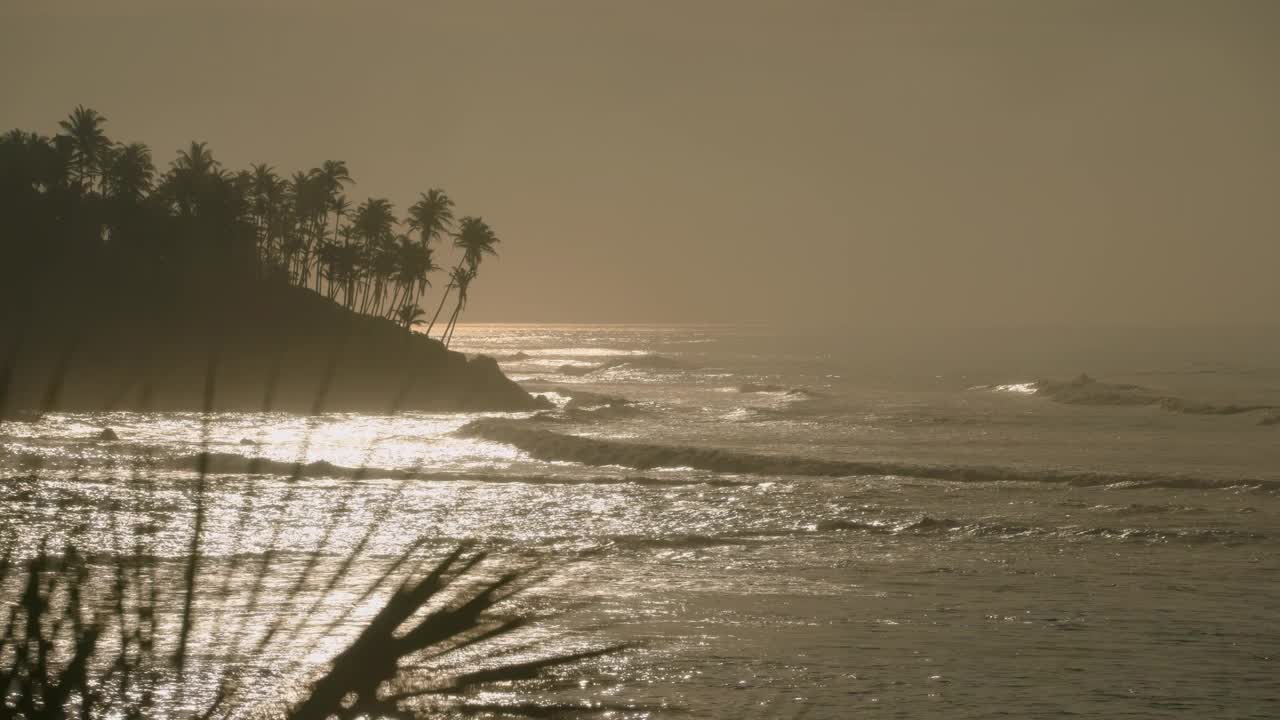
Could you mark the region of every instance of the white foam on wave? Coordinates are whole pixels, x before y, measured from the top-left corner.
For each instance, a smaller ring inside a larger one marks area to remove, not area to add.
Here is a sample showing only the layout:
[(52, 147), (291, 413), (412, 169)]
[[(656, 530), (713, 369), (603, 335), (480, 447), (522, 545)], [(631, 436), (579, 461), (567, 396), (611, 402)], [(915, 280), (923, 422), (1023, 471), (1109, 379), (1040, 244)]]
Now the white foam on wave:
[(555, 369), (563, 366), (587, 368), (594, 368), (598, 366), (598, 362), (550, 357), (531, 358), (507, 361), (520, 366), (542, 367)]
[(1023, 394), (1035, 394), (1038, 390), (1036, 382), (1029, 382), (1027, 383), (1018, 383), (997, 385), (992, 388), (996, 392)]
[(522, 351), (525, 355), (538, 357), (569, 358), (574, 357), (619, 357), (648, 355), (651, 351), (643, 350), (635, 350), (599, 347), (560, 347), (556, 348), (526, 349)]

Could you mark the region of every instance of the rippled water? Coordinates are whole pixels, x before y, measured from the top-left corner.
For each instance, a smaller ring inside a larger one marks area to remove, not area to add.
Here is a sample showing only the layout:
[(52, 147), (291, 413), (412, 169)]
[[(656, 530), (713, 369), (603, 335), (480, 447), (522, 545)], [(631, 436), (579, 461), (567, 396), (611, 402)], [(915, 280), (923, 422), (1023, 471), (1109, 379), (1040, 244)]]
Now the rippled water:
[[(1280, 403), (1280, 352), (1264, 338), (1219, 342), (1165, 336), (1024, 344), (1017, 336), (977, 341), (783, 337), (760, 329), (722, 327), (470, 326), (458, 330), (459, 349), (497, 356), (508, 374), (561, 407), (541, 415), (324, 415), (162, 414), (51, 415), (36, 423), (0, 423), (4, 481), (0, 490), (6, 541), (29, 553), (42, 536), (108, 551), (140, 532), (153, 552), (178, 561), (190, 542), (196, 456), (206, 447), (212, 455), (206, 548), (215, 571), (249, 572), (269, 549), (278, 552), (264, 607), (277, 609), (316, 546), (331, 565), (358, 549), (364, 557), (341, 588), (306, 585), (300, 605), (317, 609), (293, 643), (256, 658), (262, 694), (282, 678), (281, 664), (321, 662), (342, 643), (317, 631), (418, 536), (428, 536), (427, 555), (473, 540), (504, 558), (566, 562), (530, 607), (575, 610), (547, 625), (547, 642), (572, 649), (593, 638), (644, 642), (627, 656), (599, 661), (582, 692), (590, 696), (680, 705), (699, 717), (962, 717), (1079, 715), (1113, 717), (1275, 717), (1280, 711), (1280, 560), (1280, 427), (1259, 425), (1262, 415), (1196, 416), (1149, 407), (1071, 406), (1036, 397), (1027, 384), (1041, 377), (1067, 378), (1083, 372), (1209, 402)], [(233, 601), (205, 634), (213, 647), (226, 627), (259, 622)], [(120, 441), (95, 440), (102, 427), (114, 428)], [(291, 483), (294, 462), (308, 463)]]

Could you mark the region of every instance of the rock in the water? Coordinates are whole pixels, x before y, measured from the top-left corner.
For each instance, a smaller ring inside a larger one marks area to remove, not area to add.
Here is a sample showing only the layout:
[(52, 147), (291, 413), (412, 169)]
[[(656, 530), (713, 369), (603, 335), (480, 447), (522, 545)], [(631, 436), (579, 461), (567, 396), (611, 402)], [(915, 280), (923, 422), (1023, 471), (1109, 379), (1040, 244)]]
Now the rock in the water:
[(250, 446), (255, 446), (259, 444), (259, 443), (251, 439), (247, 438), (243, 438), (239, 440), (239, 445)]
[(98, 439), (104, 441), (115, 441), (119, 439), (118, 435), (109, 427), (103, 429), (97, 436)]

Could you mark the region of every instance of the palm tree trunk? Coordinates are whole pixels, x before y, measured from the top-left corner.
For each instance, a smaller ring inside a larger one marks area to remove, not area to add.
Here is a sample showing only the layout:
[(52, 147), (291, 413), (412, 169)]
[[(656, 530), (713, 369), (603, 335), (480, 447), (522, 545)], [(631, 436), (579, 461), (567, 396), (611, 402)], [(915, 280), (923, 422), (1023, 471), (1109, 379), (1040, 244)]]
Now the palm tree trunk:
[(460, 290), (455, 307), (450, 319), (446, 330), (444, 343), (447, 348), (452, 336), (457, 321), (466, 299), (466, 293)]
[(446, 349), (448, 348), (458, 316), (461, 310), (461, 303), (459, 302), (456, 306), (451, 316), (445, 332), (442, 337), (442, 341)]
[(398, 286), (393, 289), (392, 300), (388, 309), (388, 317), (392, 316), (398, 309), (408, 298), (407, 291), (403, 298), (400, 297), (400, 291), (405, 286)]
[(452, 284), (447, 285), (440, 302), (434, 315), (425, 332), (428, 338), (430, 337), (430, 333), (434, 326), (453, 286)]

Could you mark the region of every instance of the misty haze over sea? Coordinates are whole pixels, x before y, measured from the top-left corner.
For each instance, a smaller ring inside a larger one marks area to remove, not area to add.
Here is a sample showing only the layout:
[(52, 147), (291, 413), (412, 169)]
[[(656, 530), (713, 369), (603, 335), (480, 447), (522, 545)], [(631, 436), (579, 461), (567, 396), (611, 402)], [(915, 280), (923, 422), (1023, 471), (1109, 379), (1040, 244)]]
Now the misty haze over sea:
[(204, 0), (1, 0), (0, 5), (0, 720), (338, 720), (546, 718), (772, 720), (1056, 718), (1280, 719), (1280, 0)]

